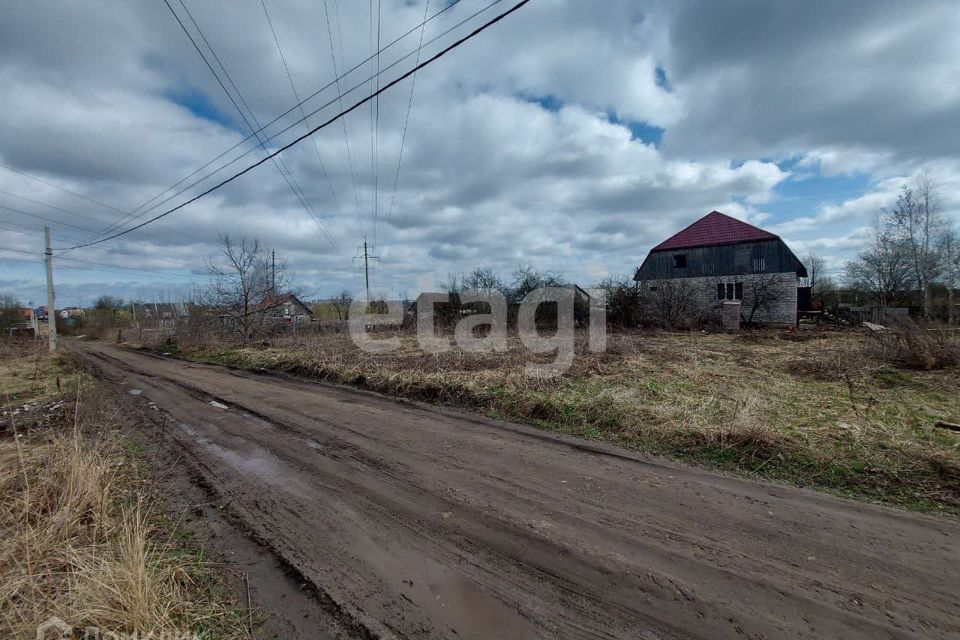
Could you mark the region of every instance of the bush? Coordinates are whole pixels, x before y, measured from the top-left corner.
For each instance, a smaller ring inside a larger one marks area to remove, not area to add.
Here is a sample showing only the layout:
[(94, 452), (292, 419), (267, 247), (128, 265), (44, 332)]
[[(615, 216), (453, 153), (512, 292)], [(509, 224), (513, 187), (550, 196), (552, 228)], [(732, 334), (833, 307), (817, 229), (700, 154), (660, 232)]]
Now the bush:
[(627, 279), (609, 278), (597, 283), (595, 288), (603, 290), (606, 294), (607, 316), (607, 321), (609, 325), (620, 328), (635, 328), (639, 326), (641, 321), (641, 298), (639, 290), (635, 283)]
[(717, 314), (706, 311), (698, 304), (694, 287), (684, 279), (662, 281), (657, 288), (644, 294), (641, 300), (641, 325), (658, 328), (680, 330), (717, 326), (721, 323)]
[(932, 323), (907, 323), (891, 331), (874, 333), (865, 345), (866, 355), (901, 368), (931, 370), (957, 366), (960, 362), (960, 333), (948, 326)]

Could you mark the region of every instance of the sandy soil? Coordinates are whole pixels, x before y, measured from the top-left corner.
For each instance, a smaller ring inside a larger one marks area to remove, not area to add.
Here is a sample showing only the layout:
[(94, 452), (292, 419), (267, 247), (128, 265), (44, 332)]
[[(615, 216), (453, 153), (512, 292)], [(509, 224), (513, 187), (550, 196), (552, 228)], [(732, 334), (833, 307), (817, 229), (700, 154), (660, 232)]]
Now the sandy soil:
[(182, 460), (248, 534), (306, 582), (333, 622), (317, 622), (315, 636), (301, 630), (300, 637), (350, 636), (440, 638), (943, 638), (960, 635), (960, 525), (952, 521), (840, 500), (804, 490), (735, 479), (486, 418), (402, 402), (360, 391), (155, 357), (102, 343), (72, 343), (95, 370), (143, 403), (155, 403), (165, 440), (182, 449)]

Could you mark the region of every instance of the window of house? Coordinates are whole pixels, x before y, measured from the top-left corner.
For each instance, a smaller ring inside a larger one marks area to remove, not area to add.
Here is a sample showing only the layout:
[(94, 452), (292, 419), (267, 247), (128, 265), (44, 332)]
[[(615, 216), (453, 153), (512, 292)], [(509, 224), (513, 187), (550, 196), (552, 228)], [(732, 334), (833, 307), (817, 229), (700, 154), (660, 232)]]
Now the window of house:
[(723, 283), (721, 282), (717, 284), (717, 296), (718, 300), (743, 300), (743, 283), (737, 282)]
[(683, 268), (687, 267), (687, 256), (684, 254), (677, 254), (673, 256), (674, 264), (674, 268)]
[(765, 257), (756, 257), (752, 259), (752, 267), (754, 272), (761, 272), (765, 271)]

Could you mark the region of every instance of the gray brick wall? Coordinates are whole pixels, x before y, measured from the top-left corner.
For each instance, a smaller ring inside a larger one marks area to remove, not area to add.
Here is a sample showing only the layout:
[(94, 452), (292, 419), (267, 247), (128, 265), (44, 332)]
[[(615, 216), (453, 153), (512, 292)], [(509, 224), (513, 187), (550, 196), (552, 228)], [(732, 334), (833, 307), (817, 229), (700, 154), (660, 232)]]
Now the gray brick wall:
[[(768, 281), (775, 292), (776, 300), (765, 307), (758, 308), (753, 318), (754, 322), (781, 325), (795, 325), (797, 321), (797, 292), (798, 280), (795, 272), (740, 275), (736, 276), (717, 276), (686, 278), (680, 279), (693, 287), (696, 303), (705, 311), (722, 311), (722, 301), (717, 298), (717, 283), (743, 283), (742, 318), (747, 321), (753, 307), (753, 285), (757, 280)], [(650, 287), (656, 287), (667, 282), (678, 282), (674, 280), (648, 280), (637, 283), (642, 291), (648, 291)]]

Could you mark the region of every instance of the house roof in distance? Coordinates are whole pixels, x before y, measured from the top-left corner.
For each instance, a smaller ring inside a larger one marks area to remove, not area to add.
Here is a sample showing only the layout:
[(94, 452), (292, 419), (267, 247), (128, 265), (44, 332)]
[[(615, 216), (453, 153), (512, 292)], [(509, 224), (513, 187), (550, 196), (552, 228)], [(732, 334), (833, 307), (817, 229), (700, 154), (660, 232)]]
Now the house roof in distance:
[(650, 251), (658, 251), (765, 240), (775, 240), (780, 238), (776, 235), (717, 211), (711, 212), (656, 246)]

